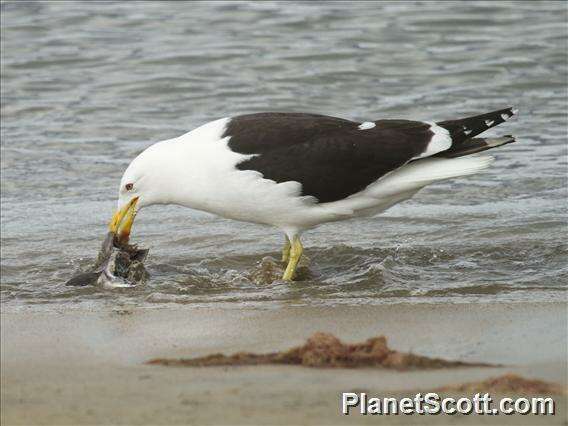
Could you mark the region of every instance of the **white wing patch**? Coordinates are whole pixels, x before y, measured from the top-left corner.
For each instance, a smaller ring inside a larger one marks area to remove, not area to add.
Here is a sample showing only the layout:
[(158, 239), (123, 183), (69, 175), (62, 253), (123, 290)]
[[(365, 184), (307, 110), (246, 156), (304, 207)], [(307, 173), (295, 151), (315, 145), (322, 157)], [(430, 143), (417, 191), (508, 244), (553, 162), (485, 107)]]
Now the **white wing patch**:
[(373, 122), (369, 122), (367, 121), (362, 123), (358, 126), (359, 131), (360, 130), (365, 130), (374, 128), (377, 125)]
[(413, 159), (425, 158), (446, 150), (450, 148), (452, 144), (452, 140), (450, 134), (448, 130), (432, 122), (427, 122), (430, 126), (429, 130), (434, 133), (424, 152), (419, 155), (412, 158)]

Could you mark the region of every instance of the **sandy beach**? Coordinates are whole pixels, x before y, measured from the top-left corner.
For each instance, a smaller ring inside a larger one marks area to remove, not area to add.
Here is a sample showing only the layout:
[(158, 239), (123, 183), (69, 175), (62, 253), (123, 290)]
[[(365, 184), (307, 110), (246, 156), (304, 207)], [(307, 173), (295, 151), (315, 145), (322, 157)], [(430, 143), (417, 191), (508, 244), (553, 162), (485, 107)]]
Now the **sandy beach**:
[[(554, 382), (566, 387), (567, 367), (566, 304), (560, 303), (531, 303), (450, 305), (409, 304), (351, 307), (284, 307), (272, 310), (146, 309), (102, 311), (30, 312), (3, 312), (2, 317), (2, 425), (47, 424), (412, 424), (453, 424), (457, 417), (462, 424), (566, 424), (566, 396), (555, 396), (557, 411), (556, 416), (368, 416), (340, 414), (340, 394), (347, 391), (362, 392), (377, 396), (412, 396), (418, 391), (428, 391), (444, 386), (485, 379), (509, 372)], [(290, 366), (224, 367), (195, 368), (151, 366), (143, 363), (154, 357), (195, 357), (217, 352), (232, 353), (239, 351), (266, 352), (285, 349), (300, 344), (315, 331), (328, 331), (348, 342), (360, 341), (372, 336), (385, 335), (393, 348), (423, 355), (474, 362), (497, 363), (504, 367), (486, 368), (466, 368), (404, 372), (376, 369), (319, 369)]]

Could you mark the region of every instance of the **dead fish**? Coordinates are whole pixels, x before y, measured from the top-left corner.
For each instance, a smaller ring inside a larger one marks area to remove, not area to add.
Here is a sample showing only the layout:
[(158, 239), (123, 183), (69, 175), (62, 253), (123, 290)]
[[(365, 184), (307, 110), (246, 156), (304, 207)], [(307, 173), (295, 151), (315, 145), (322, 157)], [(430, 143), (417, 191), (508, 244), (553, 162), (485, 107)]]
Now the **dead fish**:
[(93, 266), (89, 271), (80, 273), (71, 278), (66, 284), (69, 286), (84, 286), (95, 285), (107, 288), (132, 287), (143, 283), (148, 279), (149, 275), (143, 264), (148, 255), (149, 249), (140, 249), (135, 245), (124, 243), (119, 244), (115, 233), (109, 232), (103, 242), (101, 249)]

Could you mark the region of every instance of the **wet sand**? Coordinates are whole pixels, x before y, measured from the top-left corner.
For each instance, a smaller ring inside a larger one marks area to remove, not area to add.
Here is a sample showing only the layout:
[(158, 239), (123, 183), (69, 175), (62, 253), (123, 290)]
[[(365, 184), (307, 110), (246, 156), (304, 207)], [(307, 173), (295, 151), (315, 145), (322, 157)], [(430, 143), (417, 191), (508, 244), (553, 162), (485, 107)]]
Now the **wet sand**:
[[(355, 413), (347, 417), (340, 414), (340, 392), (365, 392), (373, 396), (412, 396), (416, 393), (512, 373), (557, 383), (567, 388), (567, 343), (566, 304), (560, 303), (534, 303), (439, 305), (399, 305), (344, 307), (283, 307), (274, 310), (168, 309), (127, 309), (111, 311), (3, 312), (1, 318), (2, 343), (1, 420), (3, 425), (28, 424), (422, 424), (563, 424), (566, 420), (566, 396), (556, 396), (557, 415), (544, 417), (526, 416), (361, 416)], [(301, 344), (316, 331), (330, 332), (347, 342), (358, 342), (377, 335), (385, 335), (392, 348), (422, 355), (462, 361), (505, 364), (505, 367), (476, 367), (404, 372), (376, 369), (319, 369), (293, 366), (191, 367), (167, 367), (143, 364), (151, 358), (197, 357), (219, 352), (228, 354), (240, 351), (269, 352)]]

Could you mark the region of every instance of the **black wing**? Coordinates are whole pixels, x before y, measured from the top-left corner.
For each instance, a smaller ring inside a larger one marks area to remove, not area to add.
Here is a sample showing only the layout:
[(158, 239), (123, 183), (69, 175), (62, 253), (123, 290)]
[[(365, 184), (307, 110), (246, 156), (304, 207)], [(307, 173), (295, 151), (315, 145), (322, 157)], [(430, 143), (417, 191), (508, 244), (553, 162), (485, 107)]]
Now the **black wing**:
[(356, 129), (358, 124), (348, 120), (322, 115), (302, 113), (281, 113), (269, 112), (243, 115), (232, 118), (227, 127), (224, 136), (231, 136), (229, 146), (233, 151), (245, 154), (263, 154), (279, 148), (302, 144), (318, 136), (338, 131)]
[(387, 173), (403, 165), (425, 151), (434, 134), (427, 123), (402, 120), (382, 120), (374, 122), (375, 127), (364, 130), (359, 129), (359, 123), (337, 118), (310, 114), (286, 113), (259, 113), (232, 118), (223, 136), (230, 136), (229, 147), (235, 152), (258, 155), (237, 165), (240, 170), (255, 170), (263, 174), (264, 178), (278, 182), (295, 181), (302, 184), (302, 195), (313, 196), (321, 203), (340, 200), (360, 191)]

